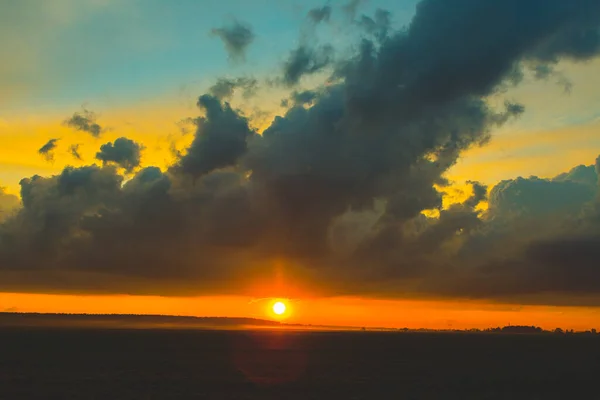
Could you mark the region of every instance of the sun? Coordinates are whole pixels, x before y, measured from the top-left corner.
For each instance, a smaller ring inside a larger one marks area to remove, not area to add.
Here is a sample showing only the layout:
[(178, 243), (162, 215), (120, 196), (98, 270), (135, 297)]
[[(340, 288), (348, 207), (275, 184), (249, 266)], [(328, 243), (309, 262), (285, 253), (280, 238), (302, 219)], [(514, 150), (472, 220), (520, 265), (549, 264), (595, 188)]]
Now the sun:
[(272, 309), (275, 314), (280, 315), (284, 314), (286, 310), (286, 306), (283, 302), (279, 301), (278, 301), (273, 304)]

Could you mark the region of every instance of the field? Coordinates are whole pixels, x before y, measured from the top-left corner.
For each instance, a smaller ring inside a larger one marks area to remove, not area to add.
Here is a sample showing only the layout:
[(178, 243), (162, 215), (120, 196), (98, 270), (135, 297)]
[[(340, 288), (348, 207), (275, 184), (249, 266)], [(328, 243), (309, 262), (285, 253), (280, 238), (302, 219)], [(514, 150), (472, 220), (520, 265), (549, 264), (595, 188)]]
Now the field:
[(0, 332), (0, 399), (184, 399), (188, 398), (227, 399), (556, 399), (597, 398), (600, 390), (600, 341), (598, 337), (547, 335), (468, 334), (365, 332), (221, 331), (197, 330), (126, 330), (26, 328), (3, 328)]

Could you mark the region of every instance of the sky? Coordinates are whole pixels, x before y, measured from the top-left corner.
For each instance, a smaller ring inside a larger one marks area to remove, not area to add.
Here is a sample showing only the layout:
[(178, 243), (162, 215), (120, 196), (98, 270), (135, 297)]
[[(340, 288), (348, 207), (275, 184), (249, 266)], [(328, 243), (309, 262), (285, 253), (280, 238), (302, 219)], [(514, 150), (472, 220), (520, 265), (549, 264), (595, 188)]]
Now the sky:
[(600, 193), (600, 4), (592, 0), (489, 0), (314, 1), (228, 0), (217, 2), (141, 0), (0, 0), (0, 297), (0, 311), (97, 312), (271, 317), (261, 299), (285, 299), (291, 306), (286, 320), (304, 323), (407, 327), (487, 327), (519, 322), (547, 327), (600, 328)]

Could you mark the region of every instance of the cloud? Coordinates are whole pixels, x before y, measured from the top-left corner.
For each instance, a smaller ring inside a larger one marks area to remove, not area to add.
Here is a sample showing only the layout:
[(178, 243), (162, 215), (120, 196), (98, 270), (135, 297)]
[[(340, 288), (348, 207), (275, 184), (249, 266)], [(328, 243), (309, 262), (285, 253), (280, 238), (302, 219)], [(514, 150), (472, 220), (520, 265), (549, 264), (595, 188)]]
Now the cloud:
[(124, 168), (127, 172), (131, 172), (136, 168), (140, 166), (141, 160), (141, 151), (143, 150), (143, 146), (128, 138), (122, 137), (115, 140), (114, 144), (110, 142), (105, 144), (100, 147), (100, 151), (96, 153), (96, 158), (106, 164), (113, 164)]
[(51, 139), (38, 150), (38, 153), (43, 156), (46, 160), (50, 162), (54, 160), (54, 151), (57, 146), (57, 142), (61, 139), (56, 138), (52, 138), (54, 139)]
[(363, 1), (364, 0), (350, 0), (347, 4), (343, 6), (343, 11), (347, 14), (350, 19), (350, 20), (354, 20), (357, 10), (360, 5)]
[(482, 218), (483, 227), (468, 238), (461, 250), (460, 261), (468, 268), (452, 270), (459, 274), (449, 279), (442, 291), (469, 293), (472, 297), (520, 298), (526, 301), (536, 294), (541, 302), (558, 302), (561, 294), (575, 297), (596, 296), (592, 302), (597, 305), (600, 288), (594, 282), (600, 275), (596, 267), (598, 253), (594, 248), (600, 237), (600, 204), (598, 197), (597, 173), (594, 167), (581, 165), (552, 179), (522, 178), (501, 182), (492, 189), (489, 200), (489, 209), (486, 216)]
[(251, 26), (236, 20), (231, 25), (212, 29), (212, 34), (219, 37), (225, 46), (225, 48), (228, 53), (231, 60), (237, 62), (245, 61), (245, 54), (248, 47), (256, 38)]
[(322, 70), (333, 62), (333, 55), (334, 51), (332, 46), (326, 45), (314, 48), (308, 46), (302, 45), (292, 51), (285, 62), (283, 67), (284, 73), (283, 79), (284, 83), (291, 86), (297, 84), (303, 76), (314, 74)]
[(86, 132), (92, 135), (93, 137), (98, 138), (105, 129), (100, 126), (96, 121), (97, 115), (91, 111), (85, 109), (81, 112), (74, 113), (72, 117), (64, 121), (64, 125), (74, 129), (80, 131)]
[(221, 103), (218, 98), (210, 95), (203, 95), (198, 100), (198, 107), (206, 111), (206, 116), (195, 120), (197, 128), (195, 137), (186, 154), (180, 158), (175, 168), (183, 173), (196, 177), (206, 174), (216, 169), (223, 168), (234, 165), (241, 156), (247, 151), (247, 139), (254, 134), (248, 126), (248, 120), (232, 109), (228, 103)]
[[(578, 20), (578, 24), (566, 27), (555, 35), (548, 37), (537, 50), (533, 53), (532, 58), (539, 61), (555, 64), (561, 59), (588, 60), (597, 56), (600, 52), (600, 32), (595, 19), (598, 16), (591, 13), (590, 18)], [(574, 5), (565, 8), (566, 13), (574, 13), (573, 7), (578, 7)], [(582, 4), (582, 7), (592, 8), (591, 4)], [(593, 13), (598, 11), (590, 10)]]
[[(408, 29), (360, 39), (355, 53), (333, 65), (326, 50), (325, 63), (317, 50), (300, 46), (286, 63), (286, 83), (292, 84), (330, 64), (334, 75), (318, 90), (290, 93), (289, 108), (258, 135), (243, 114), (225, 101), (229, 91), (201, 95), (197, 101), (202, 115), (192, 120), (197, 127), (191, 144), (165, 172), (155, 167), (140, 168), (126, 183), (116, 167), (122, 158), (105, 156), (106, 166), (69, 167), (56, 176), (26, 178), (21, 181), (22, 208), (0, 225), (0, 290), (48, 290), (169, 294), (240, 293), (256, 282), (271, 282), (275, 262), (281, 265), (290, 281), (322, 293), (380, 296), (439, 296), (512, 300), (527, 302), (600, 304), (597, 263), (600, 226), (597, 166), (583, 165), (552, 179), (522, 178), (501, 182), (489, 191), (479, 182), (469, 182), (473, 193), (463, 201), (444, 207), (444, 190), (449, 184), (445, 175), (467, 149), (487, 144), (493, 131), (527, 111), (520, 104), (509, 102), (498, 108), (488, 100), (508, 84), (518, 84), (514, 71), (533, 62), (551, 63), (564, 58), (586, 61), (593, 53), (573, 36), (574, 26), (600, 26), (600, 3), (583, 0), (575, 5), (562, 1), (523, 0), (456, 1), (422, 0)], [(117, 142), (107, 148), (117, 153)]]
[(219, 78), (215, 84), (209, 88), (209, 92), (215, 97), (221, 100), (228, 100), (232, 98), (236, 89), (242, 89), (242, 96), (247, 99), (255, 95), (258, 85), (258, 81), (254, 78), (240, 77), (235, 79)]
[[(585, 181), (578, 181), (576, 175), (562, 174), (552, 180), (534, 177), (526, 178), (520, 178), (502, 181), (494, 186), (490, 194), (490, 211), (495, 215), (500, 214), (503, 219), (510, 218), (519, 218), (535, 216), (551, 216), (557, 213), (563, 214), (574, 212), (578, 212), (583, 204), (594, 199), (597, 189), (596, 183), (591, 184)], [(595, 175), (593, 179), (597, 179), (594, 168), (584, 167)]]
[(79, 149), (81, 145), (79, 144), (74, 144), (69, 147), (69, 152), (75, 160), (82, 161), (83, 159), (79, 151)]
[(330, 6), (324, 6), (320, 7), (314, 8), (308, 11), (307, 16), (313, 23), (317, 24), (323, 22), (329, 22), (331, 15), (332, 10)]
[(465, 205), (469, 207), (474, 208), (483, 201), (487, 200), (487, 186), (483, 185), (478, 182), (474, 181), (468, 181), (467, 183), (472, 185), (473, 194), (465, 201)]
[(13, 212), (19, 207), (20, 201), (18, 197), (14, 195), (7, 193), (4, 188), (0, 187), (0, 222), (1, 222), (8, 218), (11, 214)]
[(575, 182), (593, 187), (598, 184), (598, 171), (596, 166), (592, 165), (588, 166), (584, 165), (580, 165), (571, 169), (569, 172), (560, 174), (552, 179), (553, 181), (564, 182), (568, 181)]
[(294, 106), (299, 105), (310, 105), (317, 99), (319, 95), (318, 91), (312, 90), (305, 90), (303, 91), (293, 91), (288, 99), (284, 99), (281, 103), (282, 107), (288, 107), (290, 104)]
[(379, 40), (383, 40), (387, 35), (391, 25), (391, 12), (381, 9), (377, 9), (373, 18), (366, 15), (362, 15), (360, 19), (356, 22), (358, 26), (362, 28), (367, 34), (372, 35)]

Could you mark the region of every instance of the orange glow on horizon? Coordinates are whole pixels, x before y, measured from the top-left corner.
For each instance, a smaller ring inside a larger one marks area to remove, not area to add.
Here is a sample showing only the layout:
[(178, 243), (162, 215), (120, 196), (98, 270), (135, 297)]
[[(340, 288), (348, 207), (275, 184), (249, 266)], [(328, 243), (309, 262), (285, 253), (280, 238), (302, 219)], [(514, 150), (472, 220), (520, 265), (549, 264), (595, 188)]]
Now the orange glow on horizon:
[[(586, 307), (525, 306), (475, 301), (443, 300), (381, 300), (352, 297), (330, 297), (297, 299), (273, 298), (262, 301), (245, 296), (162, 297), (158, 296), (25, 294), (21, 293), (0, 293), (0, 311), (12, 312), (115, 314), (151, 314), (199, 316), (221, 316), (284, 320), (288, 323), (312, 325), (370, 327), (448, 329), (486, 328), (509, 325), (533, 325), (548, 329), (559, 327), (565, 329), (586, 330), (600, 327), (600, 308)], [(273, 306), (278, 300), (286, 305), (285, 313), (278, 317), (273, 311)]]

